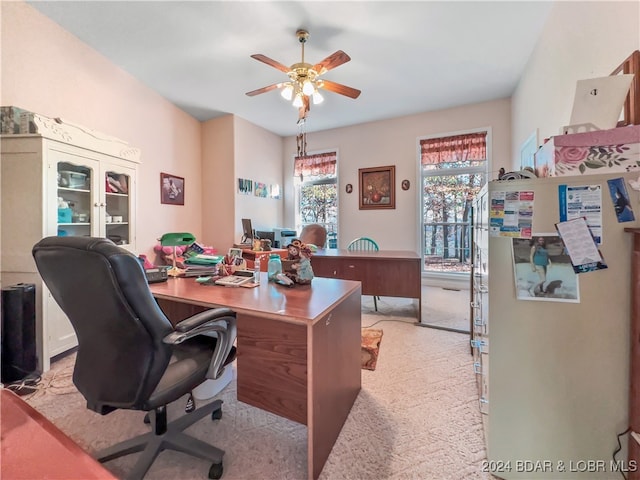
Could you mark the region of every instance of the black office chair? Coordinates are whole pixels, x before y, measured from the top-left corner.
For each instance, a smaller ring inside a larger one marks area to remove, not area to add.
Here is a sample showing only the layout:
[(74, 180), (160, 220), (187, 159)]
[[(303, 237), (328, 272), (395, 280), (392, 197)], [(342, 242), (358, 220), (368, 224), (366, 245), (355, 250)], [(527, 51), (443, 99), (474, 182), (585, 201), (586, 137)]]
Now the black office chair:
[(210, 413), (213, 419), (221, 418), (221, 400), (213, 401), (167, 424), (166, 405), (182, 397), (207, 379), (219, 378), (227, 364), (235, 359), (236, 320), (234, 312), (225, 308), (214, 309), (197, 314), (180, 322), (174, 327), (161, 310), (150, 292), (142, 266), (135, 256), (105, 238), (71, 237), (46, 237), (33, 247), (33, 255), (39, 272), (54, 298), (70, 320), (78, 337), (78, 348), (72, 381), (87, 401), (87, 408), (104, 415), (118, 409), (146, 410), (153, 431), (125, 441), (95, 454), (98, 461), (103, 462), (136, 452), (143, 452), (127, 478), (142, 479), (157, 456), (164, 449), (173, 449), (213, 462), (208, 477), (217, 480), (223, 474), (222, 458), (225, 452), (187, 434), (182, 431)]

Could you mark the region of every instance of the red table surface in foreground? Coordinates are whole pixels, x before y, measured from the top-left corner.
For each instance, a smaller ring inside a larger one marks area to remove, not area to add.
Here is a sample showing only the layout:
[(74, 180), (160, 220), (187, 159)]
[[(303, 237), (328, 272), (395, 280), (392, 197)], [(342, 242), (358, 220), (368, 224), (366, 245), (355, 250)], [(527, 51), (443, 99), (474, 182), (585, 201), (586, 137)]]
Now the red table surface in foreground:
[(1, 455), (0, 478), (10, 480), (32, 480), (36, 479), (59, 480), (79, 479), (86, 480), (98, 479), (113, 480), (117, 478), (47, 419), (14, 393), (5, 389), (0, 389), (0, 449)]

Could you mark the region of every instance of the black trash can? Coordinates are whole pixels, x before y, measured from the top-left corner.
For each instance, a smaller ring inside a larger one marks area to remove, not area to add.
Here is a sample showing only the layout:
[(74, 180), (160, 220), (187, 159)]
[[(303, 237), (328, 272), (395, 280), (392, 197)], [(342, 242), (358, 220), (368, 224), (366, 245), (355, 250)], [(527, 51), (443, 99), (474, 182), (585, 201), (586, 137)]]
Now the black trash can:
[(35, 372), (37, 368), (36, 337), (35, 284), (19, 284), (2, 288), (1, 329), (1, 382), (6, 384), (22, 380), (29, 375)]

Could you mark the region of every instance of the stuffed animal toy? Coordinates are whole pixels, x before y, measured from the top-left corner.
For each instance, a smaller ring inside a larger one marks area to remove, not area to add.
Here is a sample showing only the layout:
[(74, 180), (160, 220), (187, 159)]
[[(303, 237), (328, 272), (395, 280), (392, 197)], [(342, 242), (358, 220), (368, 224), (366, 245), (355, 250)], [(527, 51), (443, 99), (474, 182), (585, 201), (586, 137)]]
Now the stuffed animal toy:
[[(154, 250), (164, 262), (168, 265), (173, 265), (173, 257), (174, 247), (167, 246), (163, 246), (158, 243), (154, 246)], [(175, 246), (176, 256), (176, 266), (179, 268), (187, 268), (184, 264), (184, 260), (182, 256), (186, 250), (187, 250), (188, 246)]]

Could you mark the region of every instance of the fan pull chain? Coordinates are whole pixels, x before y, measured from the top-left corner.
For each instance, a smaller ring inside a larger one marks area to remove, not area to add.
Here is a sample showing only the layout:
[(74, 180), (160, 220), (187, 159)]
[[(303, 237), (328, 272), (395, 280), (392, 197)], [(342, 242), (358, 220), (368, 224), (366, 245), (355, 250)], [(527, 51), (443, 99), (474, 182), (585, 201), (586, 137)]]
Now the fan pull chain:
[(302, 131), (297, 135), (296, 139), (297, 143), (297, 156), (302, 157), (306, 156), (306, 149), (307, 145), (306, 138), (306, 132)]

